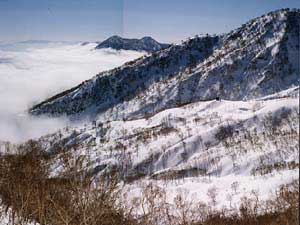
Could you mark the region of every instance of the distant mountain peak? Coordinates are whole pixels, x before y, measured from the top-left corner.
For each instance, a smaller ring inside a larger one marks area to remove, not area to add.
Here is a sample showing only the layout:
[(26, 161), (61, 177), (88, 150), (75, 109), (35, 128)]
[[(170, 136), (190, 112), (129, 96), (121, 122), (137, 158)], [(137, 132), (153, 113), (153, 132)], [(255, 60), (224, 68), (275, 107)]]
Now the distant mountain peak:
[(120, 36), (118, 35), (114, 35), (110, 37), (105, 40), (113, 40), (120, 39), (118, 40), (124, 39)]
[(96, 46), (95, 49), (110, 48), (118, 50), (130, 50), (141, 51), (152, 52), (160, 50), (169, 47), (169, 44), (166, 44), (160, 43), (155, 40), (151, 37), (150, 36), (146, 36), (140, 39), (135, 39), (123, 38), (117, 35), (113, 35)]
[(142, 40), (149, 40), (156, 41), (150, 36), (144, 36), (144, 37), (140, 39)]

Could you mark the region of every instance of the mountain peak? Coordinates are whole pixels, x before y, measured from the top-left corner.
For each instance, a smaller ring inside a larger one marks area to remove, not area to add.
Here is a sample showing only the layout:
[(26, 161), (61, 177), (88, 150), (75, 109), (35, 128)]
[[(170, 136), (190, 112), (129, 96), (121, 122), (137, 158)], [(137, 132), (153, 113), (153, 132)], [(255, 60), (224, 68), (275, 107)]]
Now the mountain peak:
[(118, 35), (114, 35), (112, 36), (105, 40), (114, 39), (124, 39), (120, 36)]
[(147, 36), (140, 39), (133, 39), (123, 38), (117, 35), (114, 35), (105, 40), (96, 46), (96, 49), (109, 48), (115, 49), (118, 50), (130, 50), (141, 51), (152, 52), (163, 49), (169, 47), (169, 45), (167, 44), (163, 44), (158, 42), (151, 37)]
[(141, 40), (148, 40), (155, 41), (152, 37), (148, 36), (143, 36), (145, 37), (141, 38)]

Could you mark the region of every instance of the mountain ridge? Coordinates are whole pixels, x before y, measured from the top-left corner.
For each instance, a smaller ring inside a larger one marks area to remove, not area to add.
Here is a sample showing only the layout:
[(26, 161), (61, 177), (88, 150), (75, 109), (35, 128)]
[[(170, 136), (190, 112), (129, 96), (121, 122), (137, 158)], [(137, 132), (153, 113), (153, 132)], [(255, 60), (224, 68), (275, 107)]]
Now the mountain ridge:
[(173, 45), (166, 49), (155, 52), (148, 56), (126, 63), (122, 66), (109, 71), (102, 72), (90, 80), (86, 81), (74, 88), (51, 98), (31, 108), (30, 112), (35, 115), (46, 114), (54, 116), (65, 114), (70, 116), (91, 113), (92, 117), (104, 114), (108, 117), (120, 118), (141, 117), (150, 112), (154, 113), (160, 110), (191, 102), (209, 100), (218, 97), (230, 100), (243, 100), (256, 98), (271, 94), (299, 85), (299, 46), (300, 11), (298, 9), (290, 10), (285, 9), (272, 12), (251, 20), (239, 28), (221, 36), (202, 36), (189, 39), (181, 44)]

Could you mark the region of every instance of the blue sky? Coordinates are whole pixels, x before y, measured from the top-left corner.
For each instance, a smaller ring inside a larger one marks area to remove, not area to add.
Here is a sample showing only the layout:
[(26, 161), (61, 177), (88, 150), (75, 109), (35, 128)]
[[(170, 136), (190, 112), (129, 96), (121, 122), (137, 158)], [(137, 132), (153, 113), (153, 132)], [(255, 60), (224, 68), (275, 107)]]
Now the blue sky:
[(242, 24), (253, 18), (274, 10), (282, 8), (300, 8), (300, 0), (0, 0), (0, 41), (43, 40), (70, 41), (88, 41), (102, 40), (112, 35), (116, 34), (127, 37), (133, 37), (152, 36), (160, 41), (169, 42), (177, 42), (190, 36), (202, 33), (222, 33), (238, 27)]

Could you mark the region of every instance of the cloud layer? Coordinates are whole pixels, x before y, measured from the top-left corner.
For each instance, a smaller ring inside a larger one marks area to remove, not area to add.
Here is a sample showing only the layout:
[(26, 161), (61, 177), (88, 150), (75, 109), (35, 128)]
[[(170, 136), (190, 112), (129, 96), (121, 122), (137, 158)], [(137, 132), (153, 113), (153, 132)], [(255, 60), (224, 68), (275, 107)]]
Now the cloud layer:
[(31, 43), (25, 47), (18, 45), (15, 49), (10, 48), (5, 50), (0, 45), (0, 140), (19, 141), (23, 141), (30, 138), (35, 138), (47, 133), (52, 132), (66, 125), (67, 121), (63, 119), (39, 118), (32, 118), (25, 111), (34, 104), (61, 91), (74, 86), (83, 81), (90, 78), (101, 71), (110, 69), (120, 65), (125, 62), (141, 56), (142, 53), (130, 51), (115, 51), (110, 49), (92, 50), (96, 44), (91, 43), (83, 46), (78, 44), (58, 44), (49, 43), (42, 46)]

